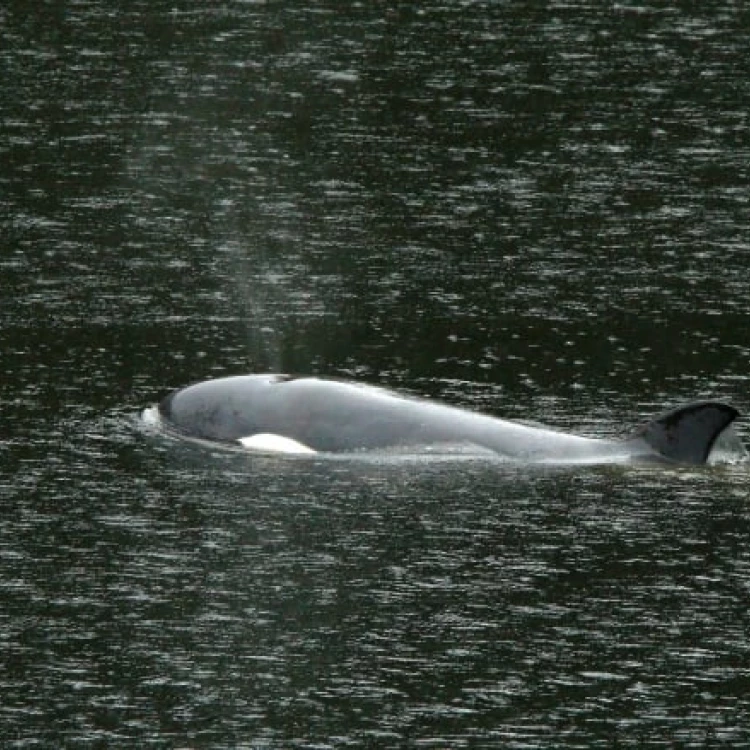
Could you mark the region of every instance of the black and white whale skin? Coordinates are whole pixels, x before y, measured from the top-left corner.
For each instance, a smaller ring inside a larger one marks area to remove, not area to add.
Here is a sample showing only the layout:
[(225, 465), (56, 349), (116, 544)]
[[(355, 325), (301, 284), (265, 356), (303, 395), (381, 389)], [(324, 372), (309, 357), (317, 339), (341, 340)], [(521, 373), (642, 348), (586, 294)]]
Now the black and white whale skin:
[(706, 401), (692, 403), (666, 412), (620, 440), (583, 437), (507, 420), (404, 395), (378, 387), (333, 379), (272, 374), (255, 374), (209, 380), (174, 391), (159, 403), (159, 420), (171, 431), (190, 438), (262, 450), (295, 453), (354, 453), (364, 451), (385, 451), (446, 445), (468, 445), (491, 451), (504, 459), (528, 463), (656, 463), (704, 465), (718, 436), (739, 416), (736, 409), (722, 403)]

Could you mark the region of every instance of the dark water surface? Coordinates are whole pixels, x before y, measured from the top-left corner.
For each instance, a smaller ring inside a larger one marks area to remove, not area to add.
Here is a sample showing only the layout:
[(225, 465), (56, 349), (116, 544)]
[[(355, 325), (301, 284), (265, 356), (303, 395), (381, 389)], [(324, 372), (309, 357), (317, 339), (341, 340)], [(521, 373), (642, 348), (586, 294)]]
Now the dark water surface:
[(122, 10), (100, 0), (29, 4), (9, 0), (0, 9), (0, 410), (0, 740), (3, 747), (442, 748), (740, 747), (750, 744), (750, 510), (746, 467), (675, 470), (503, 467), (479, 460), (299, 461), (226, 454), (173, 442), (144, 428), (138, 413), (172, 388), (207, 377), (268, 369), (353, 377), (495, 413), (603, 436), (620, 434), (666, 406), (699, 397), (726, 399), (748, 412), (750, 238), (750, 15), (741, 3), (601, 4), (566, 2), (327, 3), (323, 2), (128, 3)]

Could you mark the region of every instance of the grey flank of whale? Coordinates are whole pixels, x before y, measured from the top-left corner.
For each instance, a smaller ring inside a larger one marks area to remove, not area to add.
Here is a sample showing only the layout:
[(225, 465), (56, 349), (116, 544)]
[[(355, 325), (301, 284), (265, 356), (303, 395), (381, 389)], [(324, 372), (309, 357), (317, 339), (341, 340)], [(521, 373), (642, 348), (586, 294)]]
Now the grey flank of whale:
[(349, 453), (447, 445), (469, 445), (493, 452), (504, 459), (529, 463), (648, 463), (705, 464), (717, 439), (739, 415), (736, 409), (723, 403), (705, 401), (692, 403), (666, 412), (619, 440), (585, 437), (498, 418), (393, 392), (383, 388), (334, 379), (270, 374), (227, 377), (205, 381), (173, 392), (159, 403), (160, 421), (172, 432), (202, 440), (301, 453)]

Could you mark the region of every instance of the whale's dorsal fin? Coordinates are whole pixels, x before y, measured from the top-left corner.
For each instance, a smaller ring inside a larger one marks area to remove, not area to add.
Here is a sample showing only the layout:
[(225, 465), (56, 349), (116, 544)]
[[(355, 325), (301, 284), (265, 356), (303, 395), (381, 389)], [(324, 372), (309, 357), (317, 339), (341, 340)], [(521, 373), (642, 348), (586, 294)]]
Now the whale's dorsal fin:
[(718, 402), (696, 402), (666, 412), (642, 427), (632, 436), (632, 440), (641, 440), (659, 455), (670, 461), (686, 464), (704, 464), (718, 436), (735, 420), (739, 412), (731, 406)]

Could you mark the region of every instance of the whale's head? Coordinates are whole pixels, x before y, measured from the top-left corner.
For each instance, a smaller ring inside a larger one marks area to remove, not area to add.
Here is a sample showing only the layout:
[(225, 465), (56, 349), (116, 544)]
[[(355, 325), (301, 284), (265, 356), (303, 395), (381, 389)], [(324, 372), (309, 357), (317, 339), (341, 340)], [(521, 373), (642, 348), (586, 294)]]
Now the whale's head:
[(158, 408), (160, 416), (169, 428), (192, 437), (219, 442), (232, 442), (261, 433), (273, 432), (267, 423), (265, 416), (272, 401), (272, 386), (290, 379), (285, 375), (247, 375), (204, 381), (173, 391), (161, 401)]

